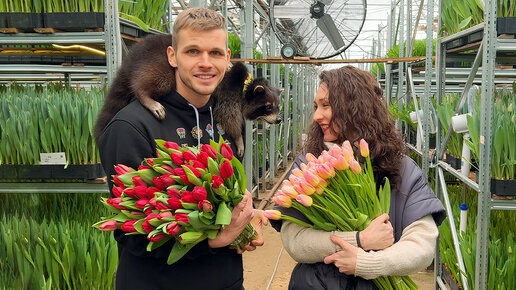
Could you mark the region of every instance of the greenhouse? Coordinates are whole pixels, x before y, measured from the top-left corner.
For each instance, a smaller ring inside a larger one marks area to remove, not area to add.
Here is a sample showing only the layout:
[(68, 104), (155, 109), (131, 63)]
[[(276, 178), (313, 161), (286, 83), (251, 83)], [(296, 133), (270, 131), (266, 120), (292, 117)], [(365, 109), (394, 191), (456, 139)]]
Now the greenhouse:
[(516, 0), (154, 0), (0, 0), (0, 289), (452, 289), (516, 289)]

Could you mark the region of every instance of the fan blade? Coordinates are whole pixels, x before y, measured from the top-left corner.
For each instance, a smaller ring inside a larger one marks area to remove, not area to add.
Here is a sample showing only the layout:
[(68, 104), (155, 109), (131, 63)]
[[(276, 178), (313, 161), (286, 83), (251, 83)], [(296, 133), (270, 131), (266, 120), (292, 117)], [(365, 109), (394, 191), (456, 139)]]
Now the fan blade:
[(316, 0), (319, 2), (323, 3), (325, 5), (329, 5), (332, 1), (333, 0)]
[(345, 45), (345, 44), (332, 18), (329, 14), (324, 14), (321, 18), (317, 19), (316, 23), (319, 28), (325, 35), (329, 40), (335, 50), (337, 50)]
[(274, 18), (309, 18), (310, 16), (310, 7), (308, 6), (295, 6), (291, 5), (287, 6), (283, 5), (275, 5), (273, 8)]

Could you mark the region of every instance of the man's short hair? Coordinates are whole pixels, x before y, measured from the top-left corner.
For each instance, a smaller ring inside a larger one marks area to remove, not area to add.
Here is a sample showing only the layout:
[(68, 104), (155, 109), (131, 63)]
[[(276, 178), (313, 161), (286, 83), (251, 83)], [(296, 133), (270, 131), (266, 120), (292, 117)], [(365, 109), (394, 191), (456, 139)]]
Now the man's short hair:
[(226, 30), (226, 20), (223, 15), (213, 10), (201, 7), (196, 7), (187, 9), (179, 13), (173, 24), (172, 39), (172, 46), (176, 51), (179, 36), (178, 33), (182, 30), (188, 28), (199, 31), (203, 31), (217, 29), (222, 29)]

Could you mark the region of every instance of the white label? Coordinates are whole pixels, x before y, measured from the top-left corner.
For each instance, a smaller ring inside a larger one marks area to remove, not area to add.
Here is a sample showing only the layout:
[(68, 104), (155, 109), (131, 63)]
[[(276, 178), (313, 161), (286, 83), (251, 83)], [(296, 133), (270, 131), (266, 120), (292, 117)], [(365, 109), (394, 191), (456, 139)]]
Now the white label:
[(66, 157), (65, 152), (58, 152), (54, 153), (40, 153), (40, 164), (43, 165), (65, 165), (66, 163)]

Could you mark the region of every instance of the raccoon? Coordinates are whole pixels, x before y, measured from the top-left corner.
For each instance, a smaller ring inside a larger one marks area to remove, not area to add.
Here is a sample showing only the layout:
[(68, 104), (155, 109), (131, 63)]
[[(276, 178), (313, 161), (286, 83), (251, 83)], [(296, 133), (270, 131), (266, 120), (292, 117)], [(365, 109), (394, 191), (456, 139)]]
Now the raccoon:
[[(105, 99), (104, 104), (98, 116), (93, 132), (95, 139), (99, 137), (109, 122), (118, 112), (135, 98), (157, 118), (161, 120), (165, 118), (165, 109), (157, 100), (176, 88), (175, 69), (168, 63), (166, 51), (171, 42), (171, 35), (154, 35), (145, 38), (138, 43), (132, 46), (117, 75)], [(242, 132), (245, 119), (252, 120), (262, 120), (271, 124), (276, 124), (280, 122), (279, 108), (281, 89), (272, 87), (266, 79), (262, 78), (253, 79), (246, 85), (246, 81), (250, 75), (244, 63), (235, 63), (225, 76), (212, 95), (218, 101), (214, 109), (214, 118), (221, 125), (223, 130), (234, 139), (238, 149), (237, 155), (242, 158), (244, 151)]]

